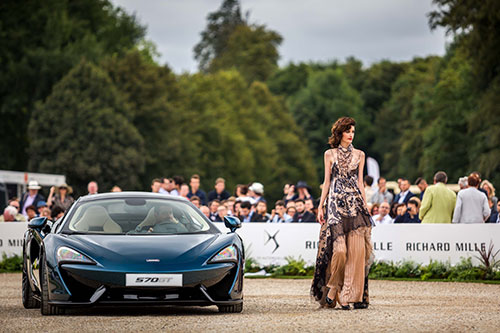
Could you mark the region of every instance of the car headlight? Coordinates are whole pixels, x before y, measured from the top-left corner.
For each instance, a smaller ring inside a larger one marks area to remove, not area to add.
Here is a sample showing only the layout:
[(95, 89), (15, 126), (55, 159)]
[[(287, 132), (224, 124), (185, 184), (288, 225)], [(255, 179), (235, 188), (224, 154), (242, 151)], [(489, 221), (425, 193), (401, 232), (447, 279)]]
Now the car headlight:
[(91, 264), (95, 264), (95, 262), (77, 251), (67, 247), (63, 246), (58, 248), (57, 253), (57, 261), (60, 263), (78, 263)]
[(209, 261), (210, 263), (223, 262), (235, 262), (238, 260), (237, 255), (237, 251), (236, 246), (232, 245), (225, 248), (219, 252)]

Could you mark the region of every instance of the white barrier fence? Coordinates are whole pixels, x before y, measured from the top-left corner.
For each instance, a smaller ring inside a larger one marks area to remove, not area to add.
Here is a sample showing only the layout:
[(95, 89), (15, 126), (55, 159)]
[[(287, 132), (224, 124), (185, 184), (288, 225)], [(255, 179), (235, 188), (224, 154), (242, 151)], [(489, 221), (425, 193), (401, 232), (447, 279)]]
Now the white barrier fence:
[[(486, 250), (491, 242), (496, 250), (500, 249), (500, 225), (496, 224), (457, 225), (441, 224), (401, 224), (397, 225), (383, 225), (373, 228), (372, 237), (376, 260), (396, 261), (412, 260), (418, 263), (427, 263), (432, 260), (445, 262), (449, 261), (452, 265), (457, 263), (463, 258), (472, 257), (474, 262), (479, 250)], [(244, 241), (247, 257), (253, 257), (260, 265), (276, 264), (280, 265), (286, 263), (286, 257), (291, 256), (296, 258), (301, 257), (309, 264), (314, 264), (317, 250), (319, 231), (319, 224), (311, 223), (294, 223), (282, 224), (260, 223), (244, 223), (241, 229), (237, 231)], [(22, 254), (22, 239), (28, 223), (18, 223), (0, 223), (0, 253), (4, 252), (8, 255)], [(227, 228), (221, 223), (215, 223), (222, 232), (228, 232)]]
[[(496, 250), (500, 249), (500, 225), (496, 224), (457, 225), (443, 224), (395, 224), (378, 226), (372, 229), (372, 240), (376, 260), (393, 261), (412, 260), (418, 263), (427, 263), (431, 260), (457, 264), (462, 258), (473, 257), (473, 262), (477, 262), (478, 250), (484, 250), (488, 248), (491, 241)], [(281, 265), (286, 263), (286, 257), (291, 256), (295, 258), (301, 257), (309, 264), (315, 264), (320, 225), (313, 223), (294, 223), (282, 224), (260, 223), (244, 223), (241, 229), (236, 232), (243, 238), (248, 257), (252, 257), (261, 265), (276, 264)], [(222, 223), (217, 223), (218, 227), (223, 233), (228, 231)]]
[(22, 250), (23, 240), (24, 234), (27, 229), (27, 222), (0, 222), (0, 256), (4, 253), (8, 256), (15, 255), (22, 255)]

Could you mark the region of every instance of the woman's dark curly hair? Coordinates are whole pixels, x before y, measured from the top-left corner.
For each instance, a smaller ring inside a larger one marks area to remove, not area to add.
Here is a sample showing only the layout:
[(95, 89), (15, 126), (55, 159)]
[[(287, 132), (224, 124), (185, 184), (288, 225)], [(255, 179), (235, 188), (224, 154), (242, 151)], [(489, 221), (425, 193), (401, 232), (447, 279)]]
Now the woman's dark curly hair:
[(331, 129), (332, 134), (329, 138), (328, 142), (332, 148), (334, 148), (338, 147), (340, 143), (342, 138), (342, 134), (350, 129), (351, 127), (356, 125), (356, 123), (354, 119), (350, 117), (341, 117), (334, 123)]

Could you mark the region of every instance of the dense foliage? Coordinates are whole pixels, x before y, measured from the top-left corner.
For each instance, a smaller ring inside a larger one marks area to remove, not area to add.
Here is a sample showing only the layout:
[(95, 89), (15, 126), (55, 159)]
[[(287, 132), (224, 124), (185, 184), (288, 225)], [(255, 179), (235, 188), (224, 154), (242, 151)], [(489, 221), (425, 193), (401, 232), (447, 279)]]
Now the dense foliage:
[(22, 272), (23, 260), (22, 256), (17, 255), (11, 256), (8, 257), (4, 252), (0, 261), (0, 273), (15, 272)]
[(84, 193), (86, 181), (96, 180), (105, 188), (110, 188), (116, 184), (125, 184), (132, 189), (140, 186), (138, 177), (144, 169), (143, 147), (144, 140), (131, 122), (132, 113), (106, 73), (91, 64), (83, 61), (54, 86), (52, 93), (44, 103), (38, 104), (34, 111), (29, 124), (30, 150), (30, 165), (32, 170), (36, 167), (39, 171), (65, 174), (75, 185), (80, 187), (80, 193)]
[(380, 162), (382, 174), (389, 178), (426, 176), (428, 181), (437, 170), (445, 170), (453, 181), (473, 170), (478, 170), (498, 186), (500, 182), (500, 68), (499, 1), (468, 1), (434, 0), (435, 11), (428, 15), (431, 28), (442, 26), (455, 36), (444, 57), (431, 56), (406, 62), (381, 61), (367, 66), (352, 56), (343, 62), (289, 64), (278, 69), (280, 34), (249, 21), (248, 14), (242, 15), (239, 0), (223, 0), (220, 8), (207, 16), (207, 24), (194, 51), (201, 73), (177, 75), (167, 66), (156, 64), (154, 44), (144, 40), (145, 29), (130, 15), (105, 0), (72, 1), (58, 0), (17, 2), (8, 0), (0, 2), (0, 133), (0, 153), (4, 158), (3, 169), (64, 173), (80, 195), (88, 179), (97, 179), (105, 190), (115, 183), (126, 189), (148, 189), (151, 178), (164, 176), (201, 174), (203, 187), (209, 191), (218, 175), (227, 178), (228, 186), (255, 181), (265, 183), (268, 200), (280, 198), (282, 183), (306, 180), (316, 196), (323, 173), (322, 159), (332, 123), (338, 116), (349, 115), (355, 117), (358, 123), (355, 145)]
[(136, 18), (115, 7), (107, 0), (30, 0), (26, 1), (2, 0), (0, 4), (0, 130), (2, 139), (0, 143), (0, 155), (9, 157), (3, 159), (2, 169), (26, 170), (29, 158), (27, 128), (36, 101), (43, 100), (50, 94), (54, 85), (85, 57), (92, 62), (112, 54), (119, 54), (133, 47), (144, 37), (145, 28), (137, 23)]

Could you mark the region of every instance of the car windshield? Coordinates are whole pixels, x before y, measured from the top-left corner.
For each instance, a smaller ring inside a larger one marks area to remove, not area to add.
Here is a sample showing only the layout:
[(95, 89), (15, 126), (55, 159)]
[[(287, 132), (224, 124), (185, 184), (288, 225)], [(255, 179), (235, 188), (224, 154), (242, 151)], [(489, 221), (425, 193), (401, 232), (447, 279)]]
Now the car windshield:
[(142, 198), (116, 198), (91, 201), (80, 204), (65, 225), (63, 232), (76, 233), (121, 234), (139, 235), (144, 234), (180, 234), (206, 232), (212, 229), (209, 224), (190, 204), (179, 201)]

